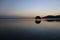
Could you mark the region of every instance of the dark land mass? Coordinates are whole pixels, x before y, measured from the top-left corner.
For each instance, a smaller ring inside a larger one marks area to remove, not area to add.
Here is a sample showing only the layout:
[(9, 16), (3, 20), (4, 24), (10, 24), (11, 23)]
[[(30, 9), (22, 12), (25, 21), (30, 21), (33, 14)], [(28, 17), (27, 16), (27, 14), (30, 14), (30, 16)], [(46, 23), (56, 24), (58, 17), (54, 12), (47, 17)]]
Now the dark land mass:
[(57, 21), (59, 22), (60, 20), (60, 15), (55, 16), (51, 15), (46, 16), (41, 18), (46, 20), (44, 21), (50, 21), (48, 22)]
[(42, 19), (53, 18), (60, 18), (60, 15), (55, 16), (51, 15), (47, 15), (49, 16), (42, 17)]

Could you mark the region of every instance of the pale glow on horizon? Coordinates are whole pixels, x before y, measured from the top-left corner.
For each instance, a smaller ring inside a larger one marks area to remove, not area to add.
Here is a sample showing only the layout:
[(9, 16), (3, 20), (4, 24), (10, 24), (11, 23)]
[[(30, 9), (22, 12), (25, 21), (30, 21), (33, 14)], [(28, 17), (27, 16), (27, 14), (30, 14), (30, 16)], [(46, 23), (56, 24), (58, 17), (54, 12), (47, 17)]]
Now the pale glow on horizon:
[(0, 0), (1, 1), (0, 4), (0, 17), (1, 15), (10, 16), (16, 16), (29, 17), (41, 16), (41, 17), (49, 15), (60, 15), (60, 0)]

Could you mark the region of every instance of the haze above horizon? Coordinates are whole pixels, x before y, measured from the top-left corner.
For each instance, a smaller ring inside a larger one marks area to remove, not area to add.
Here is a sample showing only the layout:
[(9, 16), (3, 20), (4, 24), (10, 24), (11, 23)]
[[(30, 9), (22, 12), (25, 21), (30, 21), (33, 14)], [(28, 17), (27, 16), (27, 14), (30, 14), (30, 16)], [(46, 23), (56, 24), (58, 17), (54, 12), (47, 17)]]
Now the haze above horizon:
[(26, 17), (30, 17), (41, 16), (44, 17), (42, 16), (53, 15), (60, 15), (60, 0), (0, 0), (0, 16), (15, 16)]

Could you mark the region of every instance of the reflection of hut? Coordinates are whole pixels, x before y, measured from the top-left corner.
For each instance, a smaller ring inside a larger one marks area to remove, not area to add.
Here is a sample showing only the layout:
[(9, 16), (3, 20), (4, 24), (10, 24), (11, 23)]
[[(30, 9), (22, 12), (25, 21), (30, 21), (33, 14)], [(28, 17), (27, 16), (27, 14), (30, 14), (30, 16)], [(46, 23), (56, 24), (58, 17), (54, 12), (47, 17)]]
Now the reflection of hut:
[(36, 16), (35, 19), (41, 19), (41, 17), (40, 16)]
[(37, 24), (41, 23), (41, 20), (39, 21), (36, 20), (35, 23)]

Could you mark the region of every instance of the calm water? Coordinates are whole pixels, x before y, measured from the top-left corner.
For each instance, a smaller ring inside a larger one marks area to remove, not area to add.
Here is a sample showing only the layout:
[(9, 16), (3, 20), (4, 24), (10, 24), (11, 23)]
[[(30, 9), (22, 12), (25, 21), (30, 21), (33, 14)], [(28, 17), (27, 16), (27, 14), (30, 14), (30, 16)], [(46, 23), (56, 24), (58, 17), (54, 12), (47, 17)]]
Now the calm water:
[(36, 23), (36, 20), (34, 19), (0, 19), (0, 31), (1, 39), (4, 40), (60, 40), (60, 22), (58, 21), (47, 21), (41, 20), (41, 21)]

